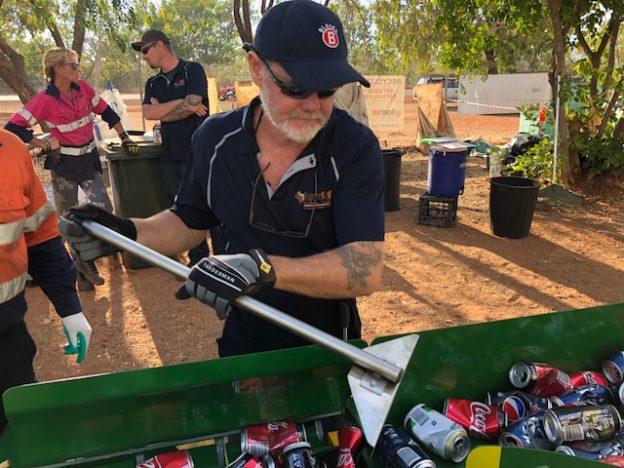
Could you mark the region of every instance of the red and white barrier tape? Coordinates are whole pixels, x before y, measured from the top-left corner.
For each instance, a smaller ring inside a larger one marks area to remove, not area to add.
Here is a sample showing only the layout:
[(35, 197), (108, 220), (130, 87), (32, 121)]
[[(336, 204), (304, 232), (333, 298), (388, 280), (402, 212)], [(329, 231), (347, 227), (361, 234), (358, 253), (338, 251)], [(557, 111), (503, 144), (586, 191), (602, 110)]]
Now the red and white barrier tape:
[(462, 100), (448, 99), (447, 98), (447, 102), (468, 104), (480, 107), (492, 108), (494, 109), (509, 110), (517, 112), (520, 110), (516, 107), (501, 106), (489, 104), (480, 103), (476, 102)]

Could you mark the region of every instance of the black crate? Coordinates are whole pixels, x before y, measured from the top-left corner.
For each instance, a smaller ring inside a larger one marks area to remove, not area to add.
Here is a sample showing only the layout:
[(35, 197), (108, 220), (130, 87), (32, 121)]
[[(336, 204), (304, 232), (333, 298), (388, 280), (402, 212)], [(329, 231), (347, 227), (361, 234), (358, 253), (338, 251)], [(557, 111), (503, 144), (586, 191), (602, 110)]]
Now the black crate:
[(419, 201), (418, 224), (442, 227), (451, 227), (455, 225), (457, 220), (457, 214), (458, 198), (445, 198), (432, 196), (428, 192), (420, 197)]

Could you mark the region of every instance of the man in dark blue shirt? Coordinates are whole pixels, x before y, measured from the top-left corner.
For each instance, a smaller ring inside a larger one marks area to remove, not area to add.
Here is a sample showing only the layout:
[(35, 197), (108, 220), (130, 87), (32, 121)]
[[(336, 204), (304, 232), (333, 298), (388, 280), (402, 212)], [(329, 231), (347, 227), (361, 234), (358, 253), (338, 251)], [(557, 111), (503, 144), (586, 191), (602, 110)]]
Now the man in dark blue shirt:
[[(132, 43), (133, 49), (141, 52), (143, 58), (152, 69), (161, 69), (157, 74), (149, 78), (146, 83), (142, 109), (144, 117), (148, 120), (161, 120), (162, 150), (160, 162), (166, 194), (170, 204), (173, 203), (183, 178), (185, 165), (190, 153), (191, 138), (194, 132), (201, 124), (207, 114), (208, 104), (206, 76), (202, 66), (198, 63), (179, 59), (172, 50), (169, 38), (161, 31), (153, 29), (145, 32), (139, 42)], [(189, 251), (190, 266), (210, 254), (205, 238), (198, 245)], [(182, 286), (175, 295), (179, 299), (191, 298)]]
[[(275, 5), (260, 21), (254, 43), (246, 45), (250, 73), (261, 95), (244, 108), (210, 117), (193, 136), (191, 154), (176, 202), (171, 209), (146, 220), (113, 218), (102, 210), (88, 205), (73, 209), (75, 216), (93, 219), (168, 255), (191, 245), (213, 226), (222, 225), (225, 254), (202, 259), (192, 270), (186, 285), (189, 292), (227, 317), (222, 336), (218, 341), (220, 356), (227, 356), (308, 344), (304, 340), (228, 303), (241, 294), (248, 294), (333, 335), (359, 337), (360, 325), (354, 298), (374, 292), (380, 285), (383, 266), (384, 217), (382, 161), (378, 141), (370, 130), (333, 106), (333, 93), (342, 84), (358, 81), (367, 87), (368, 82), (347, 63), (347, 50), (341, 22), (329, 9), (310, 0), (292, 0)], [(87, 258), (98, 257), (109, 247), (88, 237), (77, 224), (69, 224), (65, 231), (74, 239), (71, 244)], [(351, 311), (349, 323), (342, 321), (344, 309)]]

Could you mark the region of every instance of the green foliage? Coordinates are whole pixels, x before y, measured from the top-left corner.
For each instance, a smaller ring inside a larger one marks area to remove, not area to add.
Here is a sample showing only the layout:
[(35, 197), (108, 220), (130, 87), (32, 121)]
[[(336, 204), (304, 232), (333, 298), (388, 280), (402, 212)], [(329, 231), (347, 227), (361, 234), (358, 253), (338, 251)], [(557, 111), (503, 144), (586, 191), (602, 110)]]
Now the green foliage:
[(338, 1), (330, 2), (329, 7), (338, 15), (342, 22), (344, 27), (347, 43), (349, 47), (349, 60), (357, 69), (367, 74), (382, 74), (389, 70), (386, 63), (384, 56), (379, 50), (376, 35), (374, 29), (369, 26), (375, 22), (375, 16), (371, 7), (364, 3), (359, 3), (355, 0)]
[(553, 157), (554, 145), (552, 140), (548, 138), (544, 138), (534, 146), (529, 149), (524, 155), (517, 157), (515, 162), (511, 167), (511, 171), (516, 174), (529, 178), (542, 181), (551, 181), (553, 172)]
[(621, 172), (624, 168), (624, 139), (619, 139), (611, 137), (604, 137), (600, 138), (588, 137), (586, 134), (580, 133), (575, 135), (572, 141), (572, 145), (580, 155), (582, 168), (585, 173), (591, 173), (599, 175), (611, 172)]
[(243, 55), (240, 40), (236, 31), (231, 11), (231, 0), (164, 0), (156, 11), (149, 13), (145, 19), (146, 27), (154, 27), (163, 30), (171, 39), (175, 50), (178, 55), (187, 59), (205, 63), (227, 63), (232, 61), (234, 54)]
[(433, 27), (441, 31), (444, 38), (440, 55), (442, 63), (453, 69), (467, 73), (484, 74), (489, 72), (506, 73), (542, 70), (546, 69), (549, 63), (550, 37), (548, 18), (543, 2), (539, 0), (468, 0), (460, 2), (453, 0), (432, 0), (435, 22)]

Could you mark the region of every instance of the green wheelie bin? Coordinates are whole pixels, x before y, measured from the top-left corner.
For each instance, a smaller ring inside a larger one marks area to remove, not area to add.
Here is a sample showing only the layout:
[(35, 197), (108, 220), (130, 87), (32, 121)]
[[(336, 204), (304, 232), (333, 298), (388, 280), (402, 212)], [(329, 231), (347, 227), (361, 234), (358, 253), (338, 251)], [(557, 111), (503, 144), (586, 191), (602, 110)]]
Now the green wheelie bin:
[[(234, 461), (241, 453), (240, 429), (251, 424), (288, 419), (304, 424), (316, 454), (330, 466), (336, 466), (336, 451), (321, 431), (314, 431), (315, 422), (343, 416), (357, 423), (357, 417), (346, 380), (351, 364), (345, 359), (317, 346), (311, 346), (179, 365), (35, 384), (9, 389), (3, 399), (10, 426), (0, 438), (0, 461), (10, 458), (12, 466), (91, 466), (132, 467), (148, 456), (189, 446), (196, 467), (218, 467)], [(401, 427), (407, 411), (420, 402), (440, 411), (445, 398), (465, 398), (478, 401), (489, 391), (510, 389), (508, 374), (510, 366), (517, 361), (547, 362), (566, 372), (601, 368), (601, 362), (624, 348), (624, 303), (585, 309), (422, 332), (388, 417), (388, 422)], [(464, 462), (456, 464), (432, 457), (438, 467), (504, 468), (598, 468), (606, 465), (558, 453), (514, 448), (502, 448), (472, 439), (472, 451)], [(369, 446), (355, 460), (358, 467), (383, 467), (383, 463)], [(377, 344), (395, 337), (378, 338)], [(364, 341), (354, 341), (355, 345), (364, 347)]]
[[(165, 192), (162, 173), (159, 164), (161, 152), (161, 145), (153, 143), (152, 138), (146, 138), (140, 135), (133, 135), (132, 138), (138, 143), (140, 151), (138, 155), (128, 155), (121, 146), (118, 139), (107, 140), (101, 149), (107, 160), (115, 213), (121, 216), (128, 217), (146, 218), (168, 208), (169, 204)], [(128, 253), (123, 252), (124, 262), (130, 269), (144, 268), (150, 265)]]

